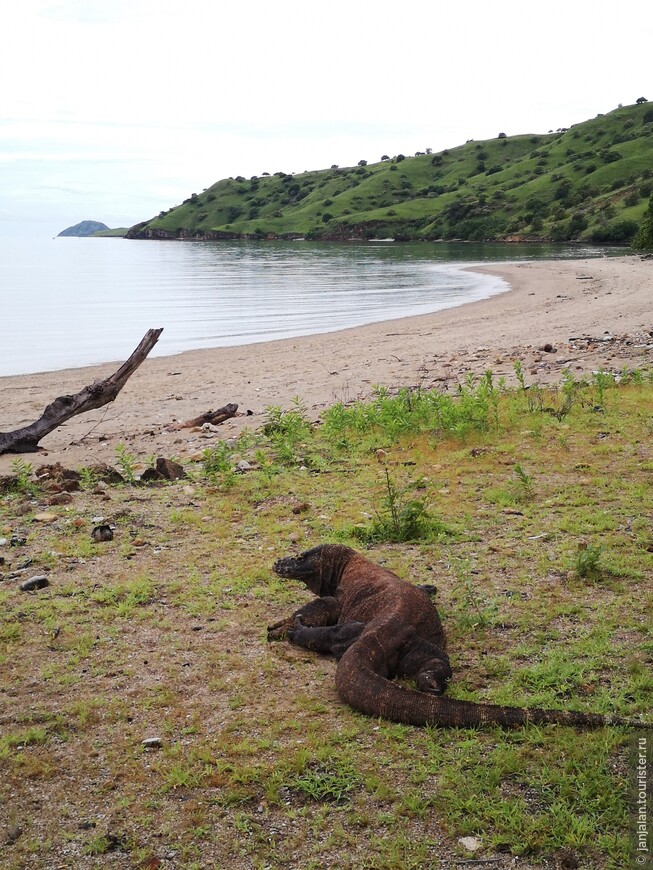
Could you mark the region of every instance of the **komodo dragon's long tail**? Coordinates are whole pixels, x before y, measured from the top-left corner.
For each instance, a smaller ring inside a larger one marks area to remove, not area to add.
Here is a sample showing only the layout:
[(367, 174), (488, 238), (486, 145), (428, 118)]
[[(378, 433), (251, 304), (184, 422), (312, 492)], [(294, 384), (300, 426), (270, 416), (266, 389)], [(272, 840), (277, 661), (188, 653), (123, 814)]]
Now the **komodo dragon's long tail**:
[(352, 707), (368, 715), (417, 726), (456, 727), (473, 727), (485, 725), (498, 725), (509, 729), (529, 724), (557, 724), (574, 726), (587, 729), (615, 725), (637, 728), (651, 728), (650, 724), (590, 713), (534, 708), (516, 708), (450, 699), (406, 688), (377, 674), (371, 667), (363, 644), (354, 644), (339, 661), (336, 673), (336, 685), (341, 698)]

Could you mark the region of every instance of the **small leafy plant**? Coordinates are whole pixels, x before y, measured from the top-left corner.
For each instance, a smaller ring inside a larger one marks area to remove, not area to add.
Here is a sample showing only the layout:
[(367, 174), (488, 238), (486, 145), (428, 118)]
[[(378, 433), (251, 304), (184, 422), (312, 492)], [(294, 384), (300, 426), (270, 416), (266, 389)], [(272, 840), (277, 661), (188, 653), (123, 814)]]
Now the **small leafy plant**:
[(479, 627), (486, 627), (494, 623), (498, 613), (498, 606), (497, 601), (486, 596), (472, 575), (468, 560), (461, 560), (455, 567), (457, 579), (452, 591), (457, 602), (457, 619), (462, 628), (467, 629)]
[(533, 483), (532, 476), (528, 474), (518, 462), (514, 466), (515, 479), (516, 499), (519, 502), (524, 502), (531, 499), (533, 495)]
[(585, 543), (581, 543), (578, 548), (574, 561), (574, 572), (578, 577), (586, 579), (596, 579), (602, 575), (602, 569), (600, 563), (601, 556), (603, 551), (601, 545), (589, 545)]
[(33, 468), (31, 464), (19, 458), (12, 460), (11, 467), (12, 473), (15, 478), (15, 489), (19, 492), (27, 494), (31, 494), (35, 491), (36, 486), (32, 479), (33, 472)]
[(96, 486), (99, 479), (98, 474), (88, 467), (82, 467), (80, 470), (80, 486), (83, 491), (92, 491)]
[(115, 446), (116, 462), (120, 469), (122, 476), (128, 483), (133, 484), (136, 480), (136, 457), (129, 452), (125, 444), (121, 442)]
[(611, 374), (601, 370), (600, 370), (596, 372), (595, 371), (593, 376), (596, 393), (596, 404), (599, 408), (603, 409), (605, 405), (605, 395), (606, 391), (609, 387), (614, 386), (614, 378)]
[(230, 446), (225, 442), (218, 442), (216, 445), (205, 450), (202, 455), (202, 463), (204, 474), (209, 481), (214, 484), (220, 483), (226, 488), (231, 487), (235, 481), (235, 475), (233, 467), (232, 450)]
[(425, 502), (419, 499), (407, 497), (408, 487), (400, 490), (392, 479), (386, 467), (384, 493), (381, 509), (377, 511), (375, 520), (369, 526), (356, 526), (351, 529), (352, 535), (362, 541), (373, 543), (384, 541), (397, 543), (427, 539), (450, 531), (443, 523), (431, 515)]
[(276, 458), (282, 465), (295, 465), (300, 458), (298, 454), (299, 449), (312, 433), (312, 427), (306, 416), (306, 408), (298, 397), (294, 397), (292, 410), (284, 410), (278, 406), (269, 406), (266, 410), (266, 421), (262, 428), (263, 434), (269, 438), (272, 444)]

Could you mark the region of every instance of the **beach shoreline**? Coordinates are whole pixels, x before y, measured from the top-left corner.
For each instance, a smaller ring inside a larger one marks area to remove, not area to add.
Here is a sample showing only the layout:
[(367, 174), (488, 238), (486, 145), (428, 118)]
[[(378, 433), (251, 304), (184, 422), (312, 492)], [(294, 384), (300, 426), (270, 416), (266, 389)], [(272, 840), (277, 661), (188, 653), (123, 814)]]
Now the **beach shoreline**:
[[(22, 455), (23, 460), (34, 465), (56, 462), (75, 468), (99, 462), (115, 463), (115, 446), (122, 441), (135, 456), (164, 455), (186, 458), (247, 427), (255, 429), (263, 423), (267, 406), (289, 407), (298, 395), (312, 419), (318, 419), (322, 409), (332, 403), (368, 397), (378, 384), (392, 390), (404, 386), (449, 388), (470, 372), (477, 376), (487, 370), (514, 382), (514, 361), (520, 359), (529, 382), (559, 382), (566, 367), (577, 376), (601, 369), (614, 372), (653, 364), (653, 261), (634, 256), (614, 258), (522, 262), (474, 266), (472, 270), (504, 278), (511, 287), (505, 292), (434, 313), (409, 316), (331, 332), (246, 345), (203, 349), (146, 359), (112, 404), (73, 418), (41, 441), (42, 452)], [(78, 393), (84, 386), (113, 373), (121, 363), (109, 363), (97, 366), (0, 378), (0, 431), (8, 431), (33, 422), (56, 396)], [(239, 415), (220, 426), (218, 433), (167, 430), (167, 426), (232, 402), (239, 404)], [(0, 456), (0, 474), (9, 474), (15, 455)], [(539, 350), (549, 344), (555, 351)]]

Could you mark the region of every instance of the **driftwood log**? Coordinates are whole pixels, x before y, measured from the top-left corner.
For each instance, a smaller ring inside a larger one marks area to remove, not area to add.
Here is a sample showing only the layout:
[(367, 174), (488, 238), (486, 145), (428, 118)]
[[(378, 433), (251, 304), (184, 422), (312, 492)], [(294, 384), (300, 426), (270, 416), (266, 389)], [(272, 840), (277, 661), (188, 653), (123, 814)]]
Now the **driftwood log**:
[(163, 328), (149, 330), (126, 362), (113, 374), (104, 380), (96, 381), (76, 394), (60, 396), (47, 406), (39, 419), (30, 425), (8, 432), (0, 433), (0, 454), (32, 452), (37, 451), (39, 441), (72, 417), (103, 406), (113, 401), (122, 389), (129, 378), (145, 359), (156, 343)]
[(205, 424), (218, 425), (226, 420), (231, 418), (236, 415), (238, 408), (238, 404), (230, 403), (214, 411), (210, 410), (195, 418), (182, 422), (174, 423), (167, 427), (171, 431), (175, 431), (188, 428), (200, 427)]

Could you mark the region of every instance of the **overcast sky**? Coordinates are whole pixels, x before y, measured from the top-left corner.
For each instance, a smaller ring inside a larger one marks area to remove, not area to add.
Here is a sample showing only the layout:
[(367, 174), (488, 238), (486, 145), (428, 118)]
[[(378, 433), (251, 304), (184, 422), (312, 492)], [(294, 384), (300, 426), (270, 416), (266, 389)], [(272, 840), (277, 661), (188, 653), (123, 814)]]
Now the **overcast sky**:
[(653, 16), (651, 0), (550, 0), (540, 4), (519, 0), (404, 0), (392, 3), (364, 0), (264, 0), (183, 0), (0, 0), (0, 73), (3, 86), (0, 101), (0, 234), (24, 225), (51, 235), (79, 220), (96, 219), (117, 227), (146, 219), (229, 175), (292, 172), (378, 160), (383, 155), (445, 148), (498, 135), (543, 132), (582, 121), (643, 96), (653, 100), (651, 53)]

